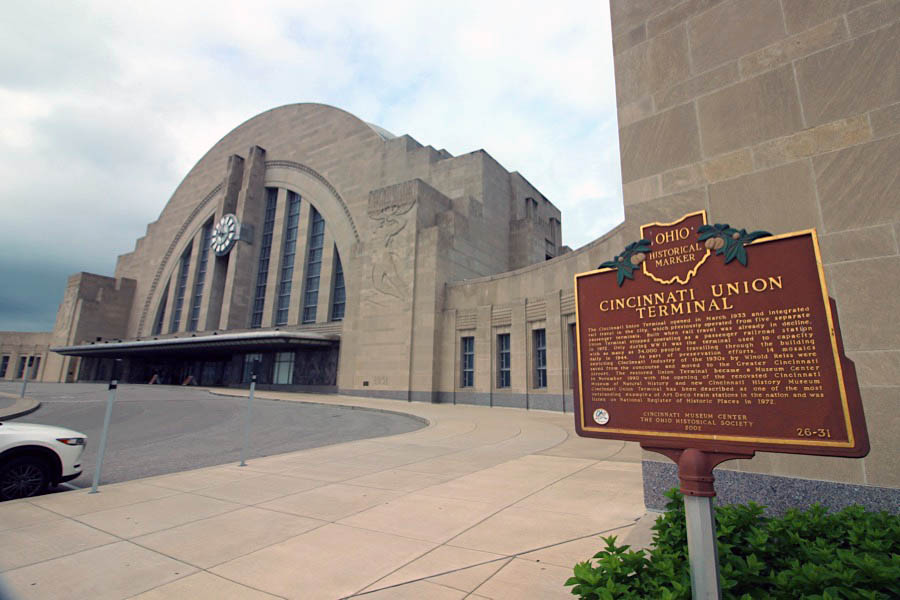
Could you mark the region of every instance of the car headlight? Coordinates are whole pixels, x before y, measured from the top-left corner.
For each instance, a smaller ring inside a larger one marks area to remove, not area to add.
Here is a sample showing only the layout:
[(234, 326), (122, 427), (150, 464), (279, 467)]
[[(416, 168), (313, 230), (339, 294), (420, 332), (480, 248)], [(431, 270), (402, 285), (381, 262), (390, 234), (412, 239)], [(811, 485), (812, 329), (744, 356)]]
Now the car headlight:
[(57, 441), (67, 445), (74, 446), (85, 445), (86, 438), (80, 437), (73, 437), (69, 438), (57, 438)]

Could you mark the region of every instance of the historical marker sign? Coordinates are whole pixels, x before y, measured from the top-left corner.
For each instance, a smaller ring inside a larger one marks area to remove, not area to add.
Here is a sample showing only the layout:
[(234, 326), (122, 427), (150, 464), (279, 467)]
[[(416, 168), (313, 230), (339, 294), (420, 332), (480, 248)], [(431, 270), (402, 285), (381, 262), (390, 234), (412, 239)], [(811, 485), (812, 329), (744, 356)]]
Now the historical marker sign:
[(853, 363), (844, 357), (833, 301), (828, 298), (815, 229), (777, 236), (707, 224), (705, 212), (698, 212), (673, 223), (653, 223), (642, 227), (642, 238), (600, 269), (575, 276), (578, 358), (576, 429), (582, 436), (640, 441), (645, 446), (723, 452), (767, 451), (854, 457), (865, 456), (869, 447)]

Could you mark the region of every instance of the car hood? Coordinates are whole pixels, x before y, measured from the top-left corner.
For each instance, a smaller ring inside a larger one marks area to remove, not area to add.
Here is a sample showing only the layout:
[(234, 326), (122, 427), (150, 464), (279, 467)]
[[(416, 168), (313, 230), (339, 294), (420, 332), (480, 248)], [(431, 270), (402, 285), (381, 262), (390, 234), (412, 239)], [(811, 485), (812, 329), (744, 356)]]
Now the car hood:
[(69, 429), (55, 426), (39, 424), (12, 422), (7, 421), (0, 423), (0, 434), (7, 433), (19, 433), (28, 435), (34, 437), (54, 438), (65, 437), (88, 437), (83, 433)]

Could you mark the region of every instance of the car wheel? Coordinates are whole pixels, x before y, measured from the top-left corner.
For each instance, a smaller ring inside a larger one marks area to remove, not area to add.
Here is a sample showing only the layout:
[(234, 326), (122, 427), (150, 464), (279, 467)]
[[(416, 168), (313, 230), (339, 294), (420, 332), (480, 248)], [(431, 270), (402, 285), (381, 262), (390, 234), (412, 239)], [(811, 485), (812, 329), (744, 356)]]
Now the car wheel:
[(49, 484), (49, 469), (45, 462), (35, 457), (25, 456), (11, 459), (0, 467), (0, 499), (7, 500), (34, 496), (44, 492)]

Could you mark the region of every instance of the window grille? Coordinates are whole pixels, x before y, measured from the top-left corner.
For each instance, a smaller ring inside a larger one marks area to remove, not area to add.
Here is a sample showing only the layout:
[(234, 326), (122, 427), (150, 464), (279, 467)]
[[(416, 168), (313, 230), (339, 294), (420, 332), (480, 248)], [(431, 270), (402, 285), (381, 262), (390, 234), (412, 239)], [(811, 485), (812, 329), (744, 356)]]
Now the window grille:
[(335, 246), (334, 251), (335, 270), (334, 285), (332, 295), (332, 302), (331, 321), (337, 321), (343, 320), (345, 312), (346, 294), (341, 259)]
[(192, 242), (182, 254), (180, 268), (176, 284), (176, 291), (171, 324), (170, 328), (170, 332), (177, 332), (180, 325), (181, 315), (185, 297), (187, 280), (190, 266), (190, 261), (192, 249)]
[(474, 337), (472, 336), (461, 337), (461, 379), (460, 383), (461, 387), (472, 387), (474, 384)]
[(269, 267), (276, 211), (278, 188), (267, 188), (267, 197), (258, 264), (253, 308), (251, 316), (251, 328), (257, 328), (261, 327), (264, 310), (266, 289)]
[(194, 285), (192, 304), (190, 314), (189, 331), (194, 331), (198, 330), (200, 312), (207, 268), (210, 245), (213, 227), (213, 222), (209, 221), (204, 227), (202, 232), (200, 253)]
[(325, 224), (324, 220), (315, 208), (311, 206), (311, 222), (309, 238), (305, 288), (303, 302), (302, 323), (314, 323), (316, 319), (319, 284), (321, 269)]
[(545, 388), (547, 385), (546, 360), (546, 338), (545, 329), (537, 329), (533, 331), (534, 367), (534, 388)]
[(161, 335), (164, 324), (164, 320), (169, 292), (169, 284), (167, 283), (161, 300), (159, 309), (155, 323), (152, 332), (153, 335)]
[(283, 325), (287, 323), (292, 284), (293, 266), (296, 249), (296, 243), (298, 234), (300, 207), (300, 196), (294, 192), (288, 191), (288, 212), (283, 246), (280, 278), (275, 320), (275, 325)]
[(498, 370), (497, 388), (508, 388), (511, 384), (511, 368), (510, 333), (497, 334)]

